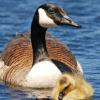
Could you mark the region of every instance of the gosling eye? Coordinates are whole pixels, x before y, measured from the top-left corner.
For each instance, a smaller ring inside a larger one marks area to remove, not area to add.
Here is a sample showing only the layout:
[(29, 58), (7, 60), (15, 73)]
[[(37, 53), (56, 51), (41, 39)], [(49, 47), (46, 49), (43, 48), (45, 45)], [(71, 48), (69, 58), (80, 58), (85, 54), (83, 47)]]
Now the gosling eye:
[(54, 9), (50, 8), (49, 10), (48, 8), (48, 13), (53, 14), (55, 13)]

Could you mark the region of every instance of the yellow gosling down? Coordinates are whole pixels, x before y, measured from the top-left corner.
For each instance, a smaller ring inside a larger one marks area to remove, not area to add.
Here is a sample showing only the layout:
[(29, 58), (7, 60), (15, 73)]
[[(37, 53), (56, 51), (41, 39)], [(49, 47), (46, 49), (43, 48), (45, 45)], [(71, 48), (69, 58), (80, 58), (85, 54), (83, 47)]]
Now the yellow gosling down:
[(77, 76), (69, 74), (70, 73), (65, 73), (67, 74), (63, 74), (59, 79), (57, 82), (57, 83), (54, 89), (53, 90), (52, 96), (53, 100), (89, 100), (93, 95), (94, 91), (91, 85), (82, 77), (81, 78)]

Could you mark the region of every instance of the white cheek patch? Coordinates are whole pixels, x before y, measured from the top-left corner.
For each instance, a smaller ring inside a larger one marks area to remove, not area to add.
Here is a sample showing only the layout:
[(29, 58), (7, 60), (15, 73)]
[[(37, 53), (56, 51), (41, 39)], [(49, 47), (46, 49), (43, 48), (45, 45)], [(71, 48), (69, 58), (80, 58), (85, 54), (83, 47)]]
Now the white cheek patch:
[(39, 14), (39, 22), (40, 26), (47, 28), (52, 27), (54, 27), (58, 25), (50, 18), (49, 18), (44, 10), (45, 9), (39, 8), (38, 12)]

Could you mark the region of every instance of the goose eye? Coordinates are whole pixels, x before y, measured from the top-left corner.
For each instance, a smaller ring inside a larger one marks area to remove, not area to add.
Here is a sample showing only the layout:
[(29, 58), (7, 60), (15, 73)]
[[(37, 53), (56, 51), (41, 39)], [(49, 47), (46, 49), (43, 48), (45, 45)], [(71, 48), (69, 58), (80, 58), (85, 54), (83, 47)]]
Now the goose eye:
[(52, 8), (48, 9), (48, 11), (49, 13), (54, 14), (55, 13), (53, 9)]

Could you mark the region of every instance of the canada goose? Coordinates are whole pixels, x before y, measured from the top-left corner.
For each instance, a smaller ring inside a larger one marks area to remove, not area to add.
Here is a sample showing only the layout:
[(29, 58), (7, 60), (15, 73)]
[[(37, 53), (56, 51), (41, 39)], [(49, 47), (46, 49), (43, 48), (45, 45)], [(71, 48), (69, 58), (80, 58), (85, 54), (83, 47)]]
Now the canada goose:
[(5, 51), (1, 54), (0, 69), (0, 79), (5, 81), (5, 82), (13, 85), (17, 85), (25, 87), (42, 88), (52, 87), (55, 85), (57, 78), (61, 75), (62, 71), (63, 73), (62, 66), (59, 65), (64, 65), (65, 71), (69, 71), (81, 75), (81, 66), (80, 69), (75, 58), (68, 48), (65, 48), (60, 42), (56, 40), (49, 34), (46, 35), (46, 42), (45, 39), (45, 35), (48, 28), (57, 26), (58, 25), (68, 25), (76, 27), (80, 27), (80, 26), (69, 18), (62, 8), (61, 8), (54, 4), (44, 4), (40, 6), (39, 6), (36, 11), (34, 15), (31, 27), (31, 33), (17, 35), (14, 39), (10, 41), (5, 49)]
[(63, 74), (62, 74), (58, 80), (56, 85), (54, 89), (53, 90), (52, 96), (53, 100), (89, 100), (93, 94), (94, 91), (92, 87), (85, 79), (81, 77), (81, 78), (76, 75), (71, 74), (67, 73)]

